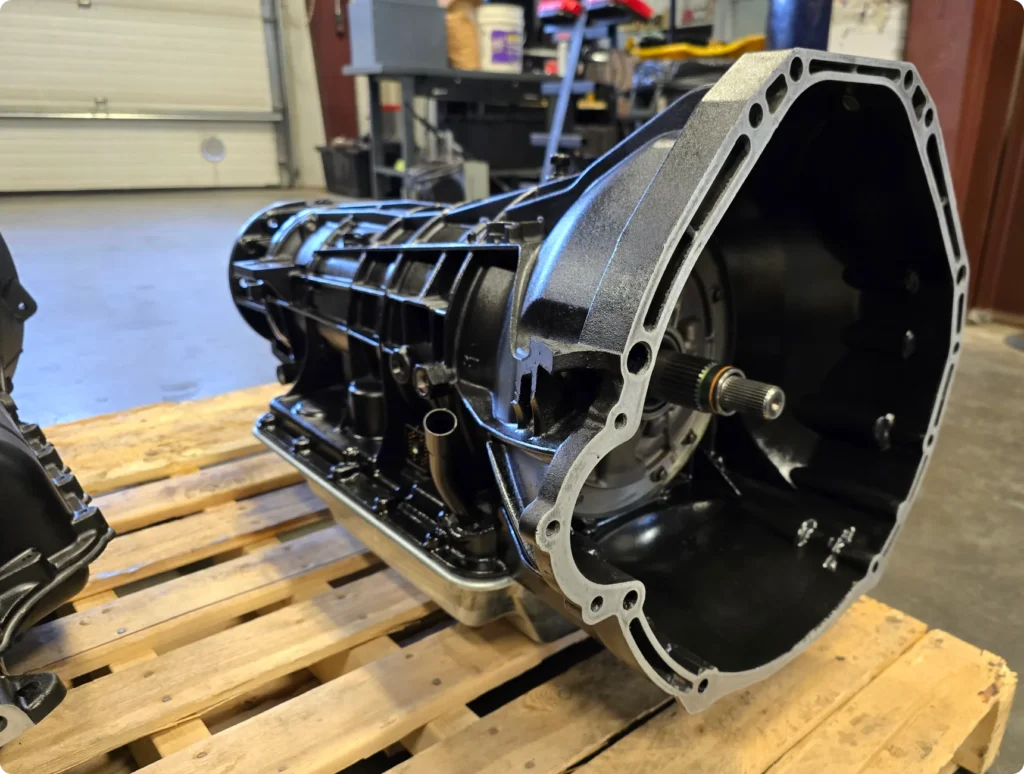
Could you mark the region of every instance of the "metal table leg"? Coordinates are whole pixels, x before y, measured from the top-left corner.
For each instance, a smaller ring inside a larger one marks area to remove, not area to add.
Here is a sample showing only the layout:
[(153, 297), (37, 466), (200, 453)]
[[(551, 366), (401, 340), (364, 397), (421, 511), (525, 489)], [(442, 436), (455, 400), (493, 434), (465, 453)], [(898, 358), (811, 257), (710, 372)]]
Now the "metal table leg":
[(547, 181), (551, 174), (552, 168), (551, 159), (558, 151), (566, 116), (570, 105), (570, 100), (574, 99), (573, 89), (583, 41), (586, 33), (588, 14), (584, 7), (574, 24), (566, 64), (566, 69), (561, 82), (556, 105), (549, 129), (547, 144), (541, 172), (541, 182)]
[[(416, 149), (414, 129), (414, 115), (415, 83), (413, 77), (404, 77), (400, 79), (401, 99), (402, 133), (402, 157), (404, 161), (406, 170), (410, 169), (416, 162)], [(402, 198), (408, 198), (405, 182), (405, 177), (403, 174), (402, 183)]]
[(385, 166), (384, 141), (384, 128), (381, 98), (380, 82), (378, 76), (368, 76), (369, 92), (370, 142), (370, 164), (371, 168), (370, 181), (370, 189), (371, 197), (375, 199), (381, 198), (380, 178), (377, 170)]

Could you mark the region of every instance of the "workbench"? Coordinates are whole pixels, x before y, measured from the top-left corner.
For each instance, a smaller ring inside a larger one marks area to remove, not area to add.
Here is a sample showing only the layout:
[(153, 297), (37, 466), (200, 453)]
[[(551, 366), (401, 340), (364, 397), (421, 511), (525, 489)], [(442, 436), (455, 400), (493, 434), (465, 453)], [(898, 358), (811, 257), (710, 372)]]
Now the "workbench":
[(371, 171), (370, 180), (372, 198), (381, 198), (380, 176), (404, 177), (404, 173), (387, 166), (385, 162), (385, 133), (381, 95), (381, 80), (393, 80), (398, 82), (401, 92), (401, 157), (407, 170), (417, 161), (414, 133), (414, 97), (419, 96), (441, 101), (462, 102), (497, 105), (539, 105), (543, 104), (542, 84), (560, 82), (557, 77), (534, 74), (515, 74), (461, 70), (449, 68), (396, 68), (347, 66), (343, 71), (345, 75), (367, 77), (369, 85)]

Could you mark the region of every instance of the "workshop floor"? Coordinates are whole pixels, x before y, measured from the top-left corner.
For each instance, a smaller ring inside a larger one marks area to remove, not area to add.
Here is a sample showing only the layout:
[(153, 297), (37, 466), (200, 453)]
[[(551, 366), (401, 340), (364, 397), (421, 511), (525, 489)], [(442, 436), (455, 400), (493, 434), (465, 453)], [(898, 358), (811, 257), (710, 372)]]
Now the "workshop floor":
[[(40, 311), (29, 324), (15, 394), (24, 417), (44, 425), (160, 401), (198, 398), (274, 380), (275, 363), (266, 344), (242, 322), (229, 298), (226, 279), (228, 253), (237, 230), (258, 207), (293, 194), (279, 191), (221, 191), (207, 192), (0, 197), (0, 230), (13, 254), (24, 284), (39, 302)], [(1024, 670), (1024, 418), (1024, 354), (1003, 343), (1010, 328), (987, 326), (969, 329), (960, 370), (946, 408), (946, 419), (921, 496), (875, 597), (1005, 658), (1016, 671)], [(994, 773), (1012, 774), (1024, 767), (1024, 697), (1020, 697)], [(309, 198), (316, 194), (299, 192), (294, 198)]]
[(23, 357), (16, 378), (15, 396), (24, 416), (44, 425), (161, 401), (177, 401), (208, 396), (274, 380), (277, 360), (271, 356), (268, 343), (246, 325), (231, 302), (227, 281), (228, 259), (236, 234), (255, 210), (280, 199), (312, 199), (323, 192), (246, 190), (236, 191), (133, 193), (0, 197), (0, 231), (12, 252), (22, 283), (38, 302), (39, 312), (27, 323)]

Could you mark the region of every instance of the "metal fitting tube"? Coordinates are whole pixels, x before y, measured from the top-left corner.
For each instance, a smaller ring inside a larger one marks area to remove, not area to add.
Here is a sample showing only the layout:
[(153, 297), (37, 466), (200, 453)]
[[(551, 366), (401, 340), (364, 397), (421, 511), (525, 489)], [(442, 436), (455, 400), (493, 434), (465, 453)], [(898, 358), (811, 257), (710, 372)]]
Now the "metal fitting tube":
[(453, 467), (454, 463), (454, 452), (458, 439), (456, 432), (458, 428), (458, 418), (450, 409), (438, 408), (430, 411), (424, 416), (423, 427), (431, 477), (435, 487), (444, 502), (452, 512), (461, 516), (469, 512), (455, 482)]

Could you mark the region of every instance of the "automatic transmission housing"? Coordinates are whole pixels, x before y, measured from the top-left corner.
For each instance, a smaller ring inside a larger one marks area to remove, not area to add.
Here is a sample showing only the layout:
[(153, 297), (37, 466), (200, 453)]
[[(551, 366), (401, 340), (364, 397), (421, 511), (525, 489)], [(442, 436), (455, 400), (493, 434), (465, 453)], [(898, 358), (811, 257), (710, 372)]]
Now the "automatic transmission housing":
[(851, 602), (877, 582), (928, 463), (960, 347), (967, 265), (934, 105), (912, 66), (800, 50), (745, 55), (710, 89), (686, 95), (580, 174), (454, 208), (409, 201), (358, 204), (288, 202), (265, 209), (246, 224), (231, 255), (230, 282), (235, 302), (250, 325), (272, 343), (282, 381), (295, 383), (256, 424), (259, 437), (307, 476), (341, 522), (460, 620), (475, 625), (506, 615), (538, 640), (558, 635), (565, 619), (584, 627), (693, 711), (776, 670), (818, 636)]
[(19, 634), (83, 590), (88, 578), (88, 567), (114, 535), (99, 511), (38, 425), (22, 420), (12, 397), (14, 372), (22, 353), (24, 323), (38, 310), (35, 302), (21, 283), (4, 239), (0, 236), (0, 748), (9, 743), (49, 715), (66, 696), (66, 688), (55, 673), (11, 675), (2, 659)]

